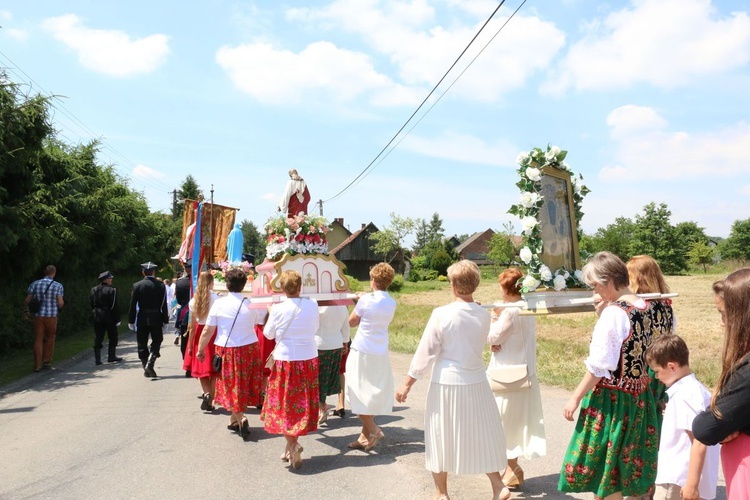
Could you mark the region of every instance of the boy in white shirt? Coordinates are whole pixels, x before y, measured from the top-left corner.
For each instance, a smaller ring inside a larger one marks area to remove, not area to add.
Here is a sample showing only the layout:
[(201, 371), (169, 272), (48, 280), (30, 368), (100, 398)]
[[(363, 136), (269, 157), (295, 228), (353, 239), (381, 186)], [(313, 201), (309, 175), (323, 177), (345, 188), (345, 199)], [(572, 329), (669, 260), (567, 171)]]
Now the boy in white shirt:
[(716, 446), (707, 447), (693, 438), (692, 423), (696, 415), (710, 406), (711, 395), (703, 384), (697, 380), (689, 365), (689, 350), (683, 339), (676, 335), (660, 335), (646, 352), (646, 360), (654, 371), (657, 378), (667, 386), (668, 401), (664, 414), (661, 432), (654, 500), (671, 500), (690, 499), (710, 500), (715, 498), (718, 474), (720, 447)]

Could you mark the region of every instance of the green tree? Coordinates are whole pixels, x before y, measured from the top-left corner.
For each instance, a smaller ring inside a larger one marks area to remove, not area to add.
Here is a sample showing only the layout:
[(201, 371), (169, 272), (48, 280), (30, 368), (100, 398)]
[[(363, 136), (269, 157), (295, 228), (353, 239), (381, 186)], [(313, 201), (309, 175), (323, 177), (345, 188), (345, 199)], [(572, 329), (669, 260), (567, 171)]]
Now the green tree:
[(398, 255), (403, 268), (403, 254), (404, 250), (403, 243), (405, 238), (414, 231), (417, 221), (411, 218), (398, 216), (395, 212), (390, 212), (390, 225), (383, 229), (370, 235), (369, 239), (372, 251), (383, 256), (385, 262), (392, 262)]
[(729, 237), (720, 244), (721, 255), (722, 259), (737, 259), (744, 262), (750, 261), (750, 218), (743, 220), (736, 220), (732, 225), (730, 232)]
[(425, 219), (417, 219), (415, 222), (415, 241), (412, 247), (414, 254), (419, 254), (424, 249), (428, 242), (428, 231), (429, 227)]
[(503, 266), (507, 267), (511, 265), (516, 255), (516, 249), (513, 243), (513, 223), (507, 222), (504, 226), (502, 231), (498, 231), (493, 234), (488, 245), (489, 249), (488, 255), (488, 259), (492, 261), (496, 267)]
[(178, 202), (173, 207), (173, 219), (176, 220), (182, 221), (184, 208), (184, 200), (199, 200), (203, 199), (203, 194), (193, 175), (188, 175), (184, 180), (177, 192)]
[(447, 269), (452, 263), (450, 256), (442, 248), (433, 254), (431, 260), (431, 268), (438, 272), (438, 274), (443, 276), (447, 275)]
[(443, 222), (438, 213), (434, 212), (428, 226), (427, 235), (427, 243), (436, 242), (442, 241), (444, 234)]
[(630, 247), (632, 242), (635, 225), (631, 219), (624, 217), (618, 217), (614, 223), (598, 229), (594, 235), (585, 237), (581, 239), (580, 245), (581, 251), (585, 250), (593, 254), (600, 251), (608, 251), (618, 256), (624, 261), (629, 260), (632, 255)]
[(715, 249), (711, 247), (704, 241), (697, 241), (692, 243), (688, 255), (690, 262), (697, 266), (699, 265), (703, 267), (704, 273), (707, 273), (707, 266), (713, 263), (715, 255)]
[(266, 247), (264, 238), (259, 231), (256, 225), (252, 222), (248, 220), (243, 220), (240, 227), (243, 234), (244, 241), (243, 244), (243, 252), (252, 254), (255, 258), (255, 265), (259, 264), (264, 261), (266, 254)]
[(676, 274), (688, 269), (687, 258), (687, 253), (681, 244), (675, 228), (670, 224), (671, 213), (665, 203), (657, 205), (652, 202), (645, 206), (642, 214), (637, 215), (630, 250), (630, 255), (647, 254), (658, 261), (662, 270), (666, 274)]

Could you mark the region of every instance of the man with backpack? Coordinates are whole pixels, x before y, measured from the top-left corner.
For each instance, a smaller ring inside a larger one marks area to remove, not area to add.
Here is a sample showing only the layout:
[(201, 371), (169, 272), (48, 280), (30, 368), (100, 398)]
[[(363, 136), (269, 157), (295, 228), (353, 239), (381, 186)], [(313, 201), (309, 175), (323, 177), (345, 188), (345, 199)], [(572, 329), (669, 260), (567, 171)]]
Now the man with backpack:
[(44, 369), (52, 369), (52, 360), (54, 349), (57, 326), (57, 319), (60, 308), (64, 305), (63, 292), (63, 285), (55, 281), (56, 267), (49, 264), (45, 269), (45, 276), (41, 279), (34, 281), (28, 288), (25, 302), (29, 313), (33, 315), (34, 349), (34, 371), (38, 372)]

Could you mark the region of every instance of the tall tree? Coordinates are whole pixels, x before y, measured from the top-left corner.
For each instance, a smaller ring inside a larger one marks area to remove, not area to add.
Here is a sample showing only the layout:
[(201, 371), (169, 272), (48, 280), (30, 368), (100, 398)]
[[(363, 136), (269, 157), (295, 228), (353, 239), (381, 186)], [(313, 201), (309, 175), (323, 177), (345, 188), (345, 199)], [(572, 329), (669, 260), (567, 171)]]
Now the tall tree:
[(632, 255), (630, 248), (635, 227), (634, 223), (631, 219), (624, 217), (618, 217), (613, 224), (610, 224), (603, 228), (599, 228), (594, 235), (583, 238), (581, 248), (593, 254), (600, 251), (609, 251), (620, 257), (622, 260), (627, 261)]
[(244, 238), (243, 247), (243, 252), (252, 254), (255, 258), (254, 261), (256, 266), (264, 261), (266, 254), (266, 246), (264, 238), (261, 234), (256, 225), (251, 221), (247, 220), (242, 220), (240, 227)]
[(438, 213), (434, 212), (430, 221), (427, 232), (427, 243), (436, 242), (441, 241), (444, 236), (443, 222)]
[(181, 221), (183, 216), (184, 206), (183, 200), (198, 200), (203, 198), (203, 193), (193, 176), (188, 174), (177, 191), (178, 200), (173, 207), (173, 219)]
[(412, 249), (415, 254), (419, 254), (424, 249), (428, 242), (428, 233), (429, 227), (425, 219), (415, 219), (415, 241), (412, 247)]
[(746, 262), (750, 261), (750, 218), (743, 220), (736, 220), (732, 225), (729, 237), (720, 244), (721, 255), (722, 259), (737, 259)]
[(691, 263), (697, 266), (699, 265), (703, 267), (704, 274), (707, 272), (707, 266), (713, 263), (716, 252), (715, 248), (710, 247), (705, 241), (696, 241), (691, 244), (691, 247), (688, 253), (688, 257)]
[(403, 268), (403, 255), (404, 249), (403, 244), (404, 240), (409, 234), (413, 233), (416, 226), (416, 220), (406, 217), (402, 217), (391, 211), (390, 216), (390, 225), (383, 229), (370, 235), (371, 249), (376, 253), (384, 256), (384, 262), (391, 262), (398, 256), (400, 256), (401, 264)]
[(653, 201), (645, 206), (642, 214), (637, 214), (630, 249), (632, 255), (644, 254), (649, 255), (658, 261), (665, 274), (676, 274), (688, 269), (687, 258), (687, 252), (679, 240), (676, 230), (670, 223), (671, 212), (663, 202), (657, 206)]

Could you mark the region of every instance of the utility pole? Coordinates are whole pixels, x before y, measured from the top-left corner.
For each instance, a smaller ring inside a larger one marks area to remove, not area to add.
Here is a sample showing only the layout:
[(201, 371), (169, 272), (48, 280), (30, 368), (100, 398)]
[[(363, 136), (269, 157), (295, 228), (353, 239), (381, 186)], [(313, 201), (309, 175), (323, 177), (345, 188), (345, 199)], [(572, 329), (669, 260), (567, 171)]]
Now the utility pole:
[(323, 215), (323, 200), (321, 199), (320, 198), (318, 202), (319, 207), (319, 211), (321, 218)]
[(210, 224), (210, 241), (211, 245), (210, 260), (207, 262), (210, 264), (214, 262), (214, 217), (213, 213), (214, 205), (214, 186), (215, 185), (211, 184), (211, 191), (210, 189), (211, 197)]
[(177, 196), (178, 192), (175, 188), (171, 193), (173, 197), (172, 208), (172, 212), (173, 220), (177, 220)]

